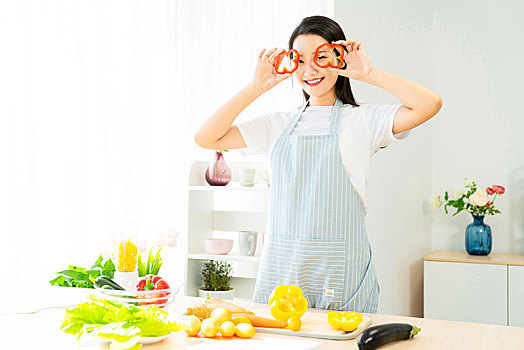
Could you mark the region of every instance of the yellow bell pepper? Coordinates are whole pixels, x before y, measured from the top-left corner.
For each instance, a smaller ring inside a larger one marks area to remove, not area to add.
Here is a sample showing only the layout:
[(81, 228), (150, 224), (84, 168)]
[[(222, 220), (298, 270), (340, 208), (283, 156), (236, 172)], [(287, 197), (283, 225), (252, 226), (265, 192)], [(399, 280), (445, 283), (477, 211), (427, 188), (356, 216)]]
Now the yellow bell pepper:
[(334, 311), (332, 312), (328, 312), (328, 320), (329, 324), (337, 330), (342, 331), (350, 332), (355, 330), (362, 321), (362, 313), (359, 313), (351, 311)]
[(286, 323), (290, 317), (295, 316), (299, 318), (305, 313), (308, 307), (307, 299), (303, 296), (303, 292), (298, 286), (290, 285), (291, 286), (283, 285), (278, 285), (273, 291), (269, 299), (270, 311), (273, 317), (278, 320)]
[(136, 270), (137, 262), (137, 252), (138, 250), (136, 245), (129, 240), (121, 241), (119, 245), (118, 252), (118, 272), (133, 272)]

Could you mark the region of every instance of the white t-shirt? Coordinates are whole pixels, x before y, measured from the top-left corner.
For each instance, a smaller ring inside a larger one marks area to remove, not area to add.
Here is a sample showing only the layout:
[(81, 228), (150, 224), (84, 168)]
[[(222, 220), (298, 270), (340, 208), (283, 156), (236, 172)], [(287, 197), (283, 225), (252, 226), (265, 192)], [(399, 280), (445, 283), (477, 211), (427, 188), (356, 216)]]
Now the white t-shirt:
[[(343, 106), (339, 131), (339, 144), (342, 161), (348, 175), (366, 211), (366, 186), (369, 174), (371, 156), (382, 147), (408, 137), (409, 131), (393, 135), (392, 130), (395, 113), (401, 105), (363, 105), (356, 107), (348, 104)], [(236, 124), (245, 141), (247, 147), (241, 151), (243, 155), (264, 154), (269, 157), (276, 141), (288, 124), (296, 115), (302, 107), (297, 107), (290, 110), (270, 113)], [(329, 119), (331, 114), (332, 106), (311, 106), (306, 109), (290, 135), (312, 135), (327, 134), (329, 130)]]

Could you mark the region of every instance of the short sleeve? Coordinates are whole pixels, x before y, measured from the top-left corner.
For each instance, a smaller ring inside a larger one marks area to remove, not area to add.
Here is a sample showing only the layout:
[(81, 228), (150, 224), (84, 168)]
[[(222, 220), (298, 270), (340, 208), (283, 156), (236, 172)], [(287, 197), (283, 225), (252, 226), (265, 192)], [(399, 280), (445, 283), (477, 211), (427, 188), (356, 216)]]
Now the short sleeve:
[(390, 144), (406, 138), (411, 132), (407, 131), (393, 135), (393, 126), (394, 118), (397, 111), (402, 105), (369, 105), (366, 110), (366, 114), (365, 119), (368, 125), (370, 133), (372, 150), (375, 151)]
[(274, 114), (270, 113), (249, 119), (245, 121), (241, 122), (236, 125), (242, 136), (247, 147), (240, 150), (242, 155), (268, 154), (270, 147), (271, 120)]

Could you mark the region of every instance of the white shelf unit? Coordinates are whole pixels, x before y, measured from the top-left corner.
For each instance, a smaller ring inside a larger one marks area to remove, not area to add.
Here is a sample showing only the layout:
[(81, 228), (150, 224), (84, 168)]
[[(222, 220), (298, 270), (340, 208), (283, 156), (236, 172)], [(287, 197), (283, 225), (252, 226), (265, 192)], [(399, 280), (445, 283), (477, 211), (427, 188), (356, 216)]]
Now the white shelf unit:
[[(269, 201), (269, 188), (262, 180), (260, 172), (269, 170), (267, 162), (253, 161), (228, 161), (226, 156), (226, 161), (232, 172), (232, 180), (227, 186), (209, 186), (205, 179), (205, 171), (211, 162), (205, 161), (195, 161), (191, 167), (189, 176), (188, 197), (188, 229), (185, 282), (184, 287), (184, 294), (190, 296), (198, 296), (198, 288), (202, 286), (201, 275), (202, 264), (206, 260), (221, 260), (229, 262), (232, 267), (233, 276), (231, 285), (235, 290), (235, 300), (252, 300), (262, 249), (262, 235), (265, 231)], [(238, 231), (249, 230), (258, 232), (255, 256), (240, 256), (238, 248)], [(235, 240), (230, 254), (224, 255), (212, 255), (205, 252), (203, 242), (207, 238), (227, 238)], [(255, 185), (251, 187), (241, 187), (237, 181), (239, 168), (256, 168)]]

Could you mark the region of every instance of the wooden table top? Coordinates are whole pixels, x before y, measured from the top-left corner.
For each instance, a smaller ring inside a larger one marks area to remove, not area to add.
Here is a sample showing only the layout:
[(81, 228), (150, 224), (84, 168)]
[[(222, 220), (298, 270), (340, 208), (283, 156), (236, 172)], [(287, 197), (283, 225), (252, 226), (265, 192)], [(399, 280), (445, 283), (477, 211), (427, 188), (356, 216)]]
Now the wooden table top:
[[(390, 344), (380, 349), (476, 349), (524, 349), (524, 328), (472, 323), (388, 315), (364, 314), (372, 320), (372, 325), (388, 323), (409, 323), (421, 328), (421, 332), (414, 339)], [(100, 345), (83, 341), (78, 342), (74, 336), (67, 335), (59, 329), (64, 317), (64, 308), (58, 308), (42, 310), (32, 314), (17, 314), (12, 308), (7, 311), (5, 306), (0, 305), (0, 326), (2, 337), (2, 349), (30, 349), (34, 348), (57, 349), (100, 349)], [(247, 349), (358, 349), (357, 340), (337, 341), (258, 333), (250, 339), (231, 338), (227, 339), (219, 337), (209, 339), (200, 337), (187, 337), (184, 331), (173, 334), (160, 343), (142, 347), (146, 350), (161, 350), (186, 348), (197, 349)], [(187, 307), (205, 301), (200, 298), (177, 296), (175, 302), (166, 307), (169, 312), (181, 317)], [(268, 305), (234, 301), (261, 316), (270, 317)], [(61, 297), (59, 301), (50, 294), (41, 293), (43, 304), (50, 306), (69, 305), (74, 300)], [(308, 316), (326, 318), (326, 310), (309, 309)], [(78, 298), (82, 293), (84, 298), (86, 291), (65, 291)], [(55, 287), (46, 292), (57, 294)], [(19, 310), (30, 311), (21, 304)]]
[(524, 266), (524, 254), (495, 253), (491, 253), (486, 256), (477, 256), (468, 254), (466, 251), (450, 250), (435, 250), (424, 257), (424, 261), (458, 262), (463, 263), (471, 263), (486, 264), (503, 265)]

